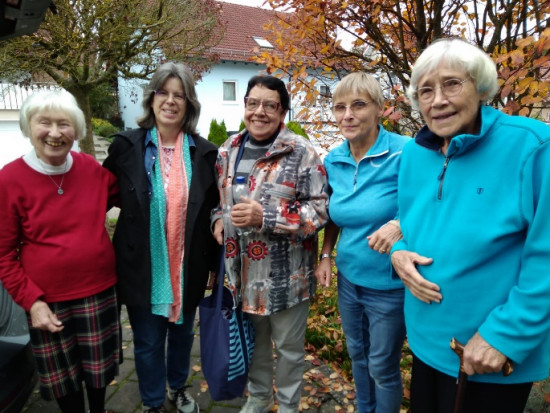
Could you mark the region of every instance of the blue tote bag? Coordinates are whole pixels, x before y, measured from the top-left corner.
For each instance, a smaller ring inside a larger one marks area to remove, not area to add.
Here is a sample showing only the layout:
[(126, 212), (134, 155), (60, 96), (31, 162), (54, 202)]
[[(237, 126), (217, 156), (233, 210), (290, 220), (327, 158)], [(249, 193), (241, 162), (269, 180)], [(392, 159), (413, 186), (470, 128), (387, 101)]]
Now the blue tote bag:
[(228, 400), (243, 396), (246, 385), (248, 372), (254, 349), (254, 329), (251, 321), (245, 313), (243, 313), (240, 305), (236, 306), (230, 291), (224, 284), (225, 273), (224, 260), (224, 251), (222, 251), (218, 276), (218, 284), (214, 287), (211, 295), (202, 299), (199, 306), (201, 367), (208, 386), (213, 401)]

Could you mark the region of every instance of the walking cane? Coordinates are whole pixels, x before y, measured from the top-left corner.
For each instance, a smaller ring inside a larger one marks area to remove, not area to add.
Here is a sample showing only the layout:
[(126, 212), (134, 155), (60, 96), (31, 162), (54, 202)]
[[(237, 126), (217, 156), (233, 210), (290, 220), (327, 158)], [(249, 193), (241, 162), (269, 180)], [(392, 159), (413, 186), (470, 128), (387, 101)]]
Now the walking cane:
[[(468, 376), (464, 370), (464, 361), (463, 359), (464, 345), (459, 342), (454, 338), (451, 338), (450, 346), (454, 352), (458, 355), (460, 362), (459, 374), (457, 380), (457, 386), (455, 400), (453, 409), (453, 413), (462, 413), (462, 408), (464, 400), (465, 393)], [(510, 375), (513, 371), (513, 364), (511, 360), (507, 359), (503, 367), (503, 375), (506, 376)]]

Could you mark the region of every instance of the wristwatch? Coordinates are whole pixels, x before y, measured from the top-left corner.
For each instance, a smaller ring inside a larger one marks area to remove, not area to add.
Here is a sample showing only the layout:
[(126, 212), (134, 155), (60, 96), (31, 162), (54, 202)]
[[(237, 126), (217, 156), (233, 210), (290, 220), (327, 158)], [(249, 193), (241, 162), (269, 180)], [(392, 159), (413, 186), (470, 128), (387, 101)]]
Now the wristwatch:
[(323, 253), (325, 254), (321, 254), (320, 253), (319, 258), (320, 261), (324, 259), (325, 258), (331, 258), (331, 254)]

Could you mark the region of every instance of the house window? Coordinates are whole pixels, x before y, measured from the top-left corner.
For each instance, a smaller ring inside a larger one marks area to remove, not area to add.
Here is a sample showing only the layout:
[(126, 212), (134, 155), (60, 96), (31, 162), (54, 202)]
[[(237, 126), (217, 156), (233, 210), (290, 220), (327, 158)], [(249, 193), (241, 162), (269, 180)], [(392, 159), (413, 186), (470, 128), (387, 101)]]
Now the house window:
[(226, 102), (236, 102), (236, 81), (223, 81), (223, 101)]
[(326, 99), (331, 97), (331, 92), (329, 86), (325, 85), (320, 85), (319, 90), (319, 95), (321, 99)]
[(314, 106), (318, 104), (322, 106), (327, 106), (325, 105), (331, 104), (331, 99), (332, 95), (331, 94), (330, 87), (326, 85), (319, 85), (318, 88), (318, 92), (317, 101)]
[(272, 44), (269, 41), (262, 37), (253, 37), (253, 40), (261, 47), (265, 48), (269, 48), (273, 49), (274, 48)]

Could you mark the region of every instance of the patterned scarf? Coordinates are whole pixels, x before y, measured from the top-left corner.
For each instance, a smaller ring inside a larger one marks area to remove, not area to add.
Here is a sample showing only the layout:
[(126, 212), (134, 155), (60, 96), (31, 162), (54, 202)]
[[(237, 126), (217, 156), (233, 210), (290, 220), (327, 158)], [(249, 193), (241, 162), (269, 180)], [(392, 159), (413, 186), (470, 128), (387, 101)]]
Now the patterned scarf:
[(152, 195), (150, 207), (150, 242), (152, 273), (152, 292), (151, 297), (152, 313), (166, 317), (172, 322), (180, 325), (183, 321), (183, 290), (184, 270), (183, 266), (184, 250), (185, 227), (189, 189), (191, 181), (192, 170), (188, 136), (181, 133), (178, 136), (171, 163), (165, 162), (162, 145), (162, 138), (154, 126), (151, 131), (151, 139), (158, 149), (158, 153), (152, 171)]

